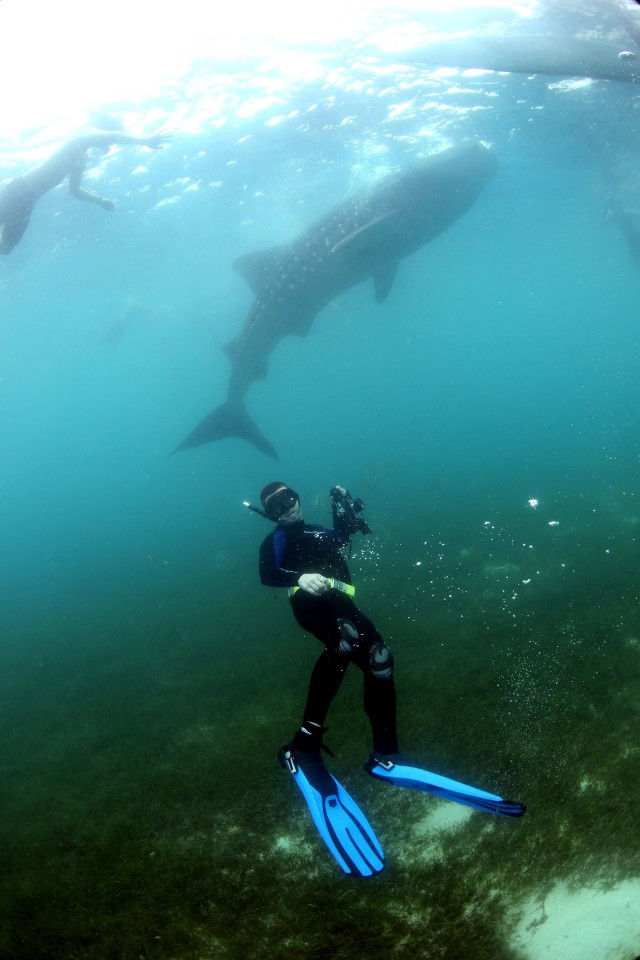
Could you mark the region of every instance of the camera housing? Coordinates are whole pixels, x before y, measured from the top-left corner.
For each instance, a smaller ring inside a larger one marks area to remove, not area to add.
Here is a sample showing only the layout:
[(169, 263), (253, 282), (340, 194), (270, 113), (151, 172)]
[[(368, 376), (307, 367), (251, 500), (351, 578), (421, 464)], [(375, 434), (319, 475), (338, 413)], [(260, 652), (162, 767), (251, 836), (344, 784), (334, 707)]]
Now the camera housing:
[(343, 492), (341, 488), (333, 487), (330, 491), (330, 496), (334, 513), (337, 518), (344, 521), (347, 528), (350, 534), (357, 532), (368, 535), (371, 531), (364, 518), (358, 515), (366, 508), (363, 502), (360, 498), (353, 498), (349, 491)]

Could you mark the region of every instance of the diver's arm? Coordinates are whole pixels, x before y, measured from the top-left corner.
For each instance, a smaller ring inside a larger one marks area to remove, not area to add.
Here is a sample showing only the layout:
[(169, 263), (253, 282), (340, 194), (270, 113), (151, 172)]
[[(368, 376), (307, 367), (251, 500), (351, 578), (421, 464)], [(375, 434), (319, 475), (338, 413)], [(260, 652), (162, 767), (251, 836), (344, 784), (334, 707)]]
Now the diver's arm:
[(147, 147), (151, 149), (158, 149), (168, 142), (169, 138), (168, 134), (160, 132), (146, 137), (140, 137), (124, 133), (120, 133), (116, 132), (111, 135), (111, 143), (115, 145), (124, 144), (138, 145)]
[(138, 136), (121, 131), (112, 131), (89, 128), (69, 142), (70, 146), (83, 153), (92, 148), (98, 148), (105, 149), (111, 146), (122, 145), (134, 145), (143, 146), (153, 149), (163, 146), (169, 139), (169, 135), (161, 132), (148, 136)]
[(263, 585), (274, 587), (299, 587), (306, 592), (312, 595), (317, 596), (324, 594), (331, 586), (330, 581), (323, 575), (319, 573), (301, 573), (279, 566), (278, 550), (273, 537), (268, 537), (260, 547), (259, 570), (260, 580)]
[(114, 212), (116, 205), (114, 201), (91, 192), (82, 187), (78, 182), (74, 182), (70, 176), (69, 181), (69, 190), (72, 195), (78, 199), (98, 205), (109, 212)]
[(86, 162), (87, 151), (92, 148), (106, 148), (114, 145), (127, 144), (145, 146), (151, 148), (157, 148), (163, 145), (168, 139), (167, 135), (159, 133), (146, 137), (140, 137), (118, 131), (112, 131), (92, 130), (77, 138), (73, 143), (75, 154), (68, 176), (69, 190), (72, 195), (80, 200), (98, 205), (109, 212), (113, 212), (116, 206), (114, 201), (92, 192), (81, 186), (81, 182)]
[(68, 188), (71, 195), (82, 201), (92, 203), (100, 206), (111, 213), (115, 208), (114, 201), (105, 198), (82, 187), (81, 183), (87, 160), (86, 148), (85, 150), (77, 152), (69, 166), (68, 175)]
[(273, 536), (268, 536), (260, 547), (259, 562), (259, 575), (262, 584), (273, 587), (290, 587), (298, 585), (299, 572), (281, 567), (276, 552)]

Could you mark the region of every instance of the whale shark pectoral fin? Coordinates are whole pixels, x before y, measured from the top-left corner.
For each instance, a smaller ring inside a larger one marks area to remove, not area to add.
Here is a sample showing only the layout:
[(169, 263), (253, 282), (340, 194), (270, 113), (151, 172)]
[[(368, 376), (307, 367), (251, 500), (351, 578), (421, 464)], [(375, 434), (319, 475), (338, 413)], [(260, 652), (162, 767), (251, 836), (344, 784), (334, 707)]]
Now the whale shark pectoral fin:
[(398, 261), (384, 263), (374, 269), (372, 276), (374, 284), (375, 298), (376, 302), (381, 303), (386, 299), (391, 289), (397, 271)]
[(317, 313), (313, 312), (297, 312), (290, 322), (290, 328), (286, 333), (291, 336), (305, 337), (309, 334)]
[(201, 420), (182, 442), (170, 455), (189, 448), (231, 437), (235, 437), (243, 439), (250, 443), (262, 452), (276, 460), (279, 459), (276, 450), (264, 436), (257, 425), (251, 418), (242, 403), (233, 403), (227, 402), (217, 407)]
[(235, 361), (241, 341), (241, 336), (236, 336), (236, 337), (223, 346), (222, 349), (225, 354), (232, 363)]
[(273, 280), (274, 272), (280, 268), (283, 259), (289, 251), (289, 247), (285, 245), (253, 252), (239, 257), (234, 260), (232, 265), (247, 281), (253, 293), (258, 296), (269, 282)]

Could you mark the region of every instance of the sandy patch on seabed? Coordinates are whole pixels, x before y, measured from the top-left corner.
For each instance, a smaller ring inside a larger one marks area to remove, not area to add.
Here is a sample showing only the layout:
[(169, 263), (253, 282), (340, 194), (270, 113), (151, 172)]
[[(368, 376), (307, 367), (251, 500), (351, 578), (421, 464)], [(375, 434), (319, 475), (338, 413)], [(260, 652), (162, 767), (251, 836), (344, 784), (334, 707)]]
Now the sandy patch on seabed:
[(516, 908), (517, 922), (509, 944), (518, 951), (524, 960), (636, 960), (640, 955), (640, 879), (629, 879), (616, 884), (610, 889), (587, 887), (570, 891), (565, 883), (556, 884), (546, 896), (532, 897)]

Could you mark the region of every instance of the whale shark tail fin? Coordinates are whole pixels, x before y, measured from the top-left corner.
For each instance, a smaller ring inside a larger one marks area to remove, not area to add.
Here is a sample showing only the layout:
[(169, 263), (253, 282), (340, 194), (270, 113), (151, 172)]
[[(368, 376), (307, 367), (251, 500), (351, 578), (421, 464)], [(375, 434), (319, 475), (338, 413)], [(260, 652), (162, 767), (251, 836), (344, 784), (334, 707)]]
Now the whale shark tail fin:
[(246, 440), (262, 452), (278, 461), (278, 455), (275, 449), (262, 433), (257, 425), (248, 414), (243, 404), (227, 402), (216, 408), (203, 418), (179, 445), (171, 452), (170, 456), (189, 448), (230, 437), (236, 437)]

